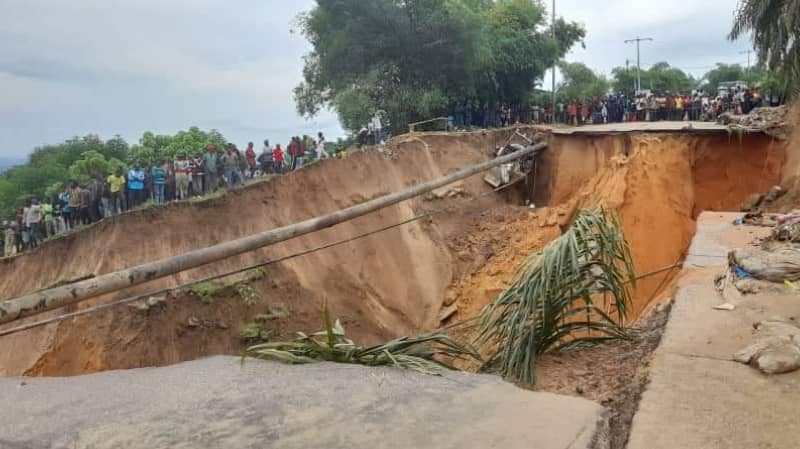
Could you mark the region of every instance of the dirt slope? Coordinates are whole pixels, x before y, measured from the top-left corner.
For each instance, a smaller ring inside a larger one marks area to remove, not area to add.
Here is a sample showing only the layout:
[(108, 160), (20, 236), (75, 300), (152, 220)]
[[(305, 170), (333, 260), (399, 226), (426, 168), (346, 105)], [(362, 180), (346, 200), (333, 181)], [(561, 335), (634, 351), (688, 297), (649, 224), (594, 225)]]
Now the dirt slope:
[[(752, 192), (765, 190), (780, 180), (785, 155), (782, 144), (760, 136), (737, 139), (664, 134), (660, 135), (615, 135), (591, 139), (579, 136), (554, 138), (537, 169), (536, 205), (547, 206), (535, 211), (518, 205), (515, 194), (488, 195), (431, 221), (421, 221), (339, 247), (298, 258), (267, 269), (265, 277), (251, 283), (261, 301), (253, 306), (246, 305), (233, 290), (207, 305), (185, 291), (162, 306), (142, 312), (127, 307), (0, 339), (0, 374), (62, 375), (172, 363), (211, 354), (236, 353), (240, 347), (238, 325), (277, 306), (287, 306), (291, 315), (270, 324), (278, 334), (318, 329), (318, 304), (326, 298), (353, 338), (369, 343), (437, 328), (443, 306), (457, 305), (457, 319), (472, 317), (504, 288), (521, 261), (559, 235), (579, 207), (604, 206), (619, 212), (640, 274), (672, 264), (680, 259), (695, 229), (695, 214), (702, 209), (734, 209)], [(8, 298), (84, 274), (108, 272), (306, 219), (438, 177), (489, 157), (492, 148), (506, 139), (510, 131), (487, 133), (415, 135), (402, 138), (386, 152), (356, 153), (346, 159), (330, 161), (199, 204), (181, 204), (125, 215), (48, 244), (28, 255), (0, 262), (0, 297)], [(314, 247), (410, 218), (421, 211), (460, 203), (489, 191), (478, 176), (461, 183), (468, 198), (416, 199), (312, 235), (153, 283), (133, 291), (144, 292)], [(669, 273), (642, 281), (636, 296), (636, 314), (644, 310)], [(81, 307), (110, 299), (102, 297)]]
[[(684, 256), (696, 228), (696, 215), (703, 210), (737, 210), (742, 201), (754, 191), (761, 191), (780, 181), (785, 156), (783, 144), (762, 136), (751, 135), (740, 141), (723, 136), (693, 136), (674, 134), (608, 136), (595, 140), (587, 147), (585, 137), (560, 137), (554, 146), (558, 151), (548, 154), (550, 167), (558, 167), (548, 181), (548, 191), (541, 194), (554, 200), (550, 207), (514, 217), (511, 223), (500, 223), (490, 233), (519, 235), (521, 230), (528, 230), (520, 240), (510, 240), (499, 246), (493, 257), (484, 265), (455, 283), (448, 293), (448, 300), (460, 305), (458, 319), (475, 317), (485, 305), (506, 287), (516, 269), (527, 256), (560, 234), (578, 208), (600, 206), (619, 212), (638, 273), (648, 273), (679, 262)], [(639, 281), (632, 318), (636, 318), (664, 288), (674, 273), (666, 273)], [(590, 154), (581, 156), (581, 148)]]
[[(124, 215), (48, 244), (25, 256), (0, 261), (0, 298), (9, 298), (82, 275), (105, 273), (288, 224), (330, 212), (434, 178), (486, 159), (496, 143), (506, 139), (508, 130), (485, 134), (425, 135), (400, 139), (387, 153), (371, 152), (354, 153), (345, 160), (333, 160), (202, 203), (173, 205)], [(288, 261), (255, 285), (265, 305), (280, 303), (292, 310), (294, 330), (315, 330), (318, 305), (327, 298), (334, 314), (351, 323), (351, 335), (367, 344), (436, 327), (444, 294), (461, 262), (450, 255), (444, 233), (459, 226), (445, 226), (419, 221), (363, 240)], [(163, 329), (129, 320), (129, 309), (76, 320), (0, 340), (0, 374), (19, 374), (31, 369), (38, 374), (69, 374), (118, 367), (142, 366), (125, 362), (125, 355), (158, 364), (199, 355), (200, 349), (179, 349), (185, 330), (185, 317), (202, 305), (189, 300), (163, 312), (180, 322)], [(240, 256), (114, 295), (120, 297), (198, 278), (311, 248), (405, 220), (434, 205), (418, 199), (267, 249)], [(477, 177), (461, 183), (467, 192), (485, 192), (490, 189)], [(154, 354), (147, 345), (177, 346), (173, 353)], [(223, 334), (237, 336), (237, 323), (229, 323)], [(485, 207), (499, 200), (488, 197), (472, 207)], [(261, 312), (238, 310), (235, 306), (232, 318)], [(289, 287), (276, 290), (271, 286), (275, 283)], [(109, 300), (102, 298), (80, 306)]]

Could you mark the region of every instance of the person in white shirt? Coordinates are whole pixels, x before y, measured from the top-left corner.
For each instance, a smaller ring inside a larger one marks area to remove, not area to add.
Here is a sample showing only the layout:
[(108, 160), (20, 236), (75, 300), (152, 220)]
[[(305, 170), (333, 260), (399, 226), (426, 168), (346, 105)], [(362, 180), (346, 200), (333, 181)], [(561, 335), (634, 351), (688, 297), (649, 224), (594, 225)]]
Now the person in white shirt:
[(376, 112), (376, 113), (372, 120), (372, 124), (375, 135), (375, 144), (379, 145), (383, 143), (382, 124), (380, 116), (380, 112)]
[(325, 139), (323, 133), (319, 131), (318, 138), (316, 142), (316, 146), (319, 159), (327, 159), (331, 157), (327, 152), (325, 148)]

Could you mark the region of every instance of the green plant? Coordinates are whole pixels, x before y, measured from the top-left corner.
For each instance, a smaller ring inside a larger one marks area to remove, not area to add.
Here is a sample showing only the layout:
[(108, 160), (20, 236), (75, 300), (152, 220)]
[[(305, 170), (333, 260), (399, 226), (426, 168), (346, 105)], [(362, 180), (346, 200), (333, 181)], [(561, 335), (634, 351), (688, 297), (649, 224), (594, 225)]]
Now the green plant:
[(190, 287), (190, 292), (205, 304), (213, 304), (215, 295), (219, 293), (225, 287), (215, 282), (211, 281), (212, 282), (204, 282), (196, 284)]
[(246, 305), (251, 306), (255, 305), (258, 301), (260, 299), (256, 291), (248, 284), (241, 283), (236, 286), (237, 293)]
[[(551, 349), (567, 349), (614, 339), (628, 339), (629, 335), (623, 324), (631, 302), (630, 287), (635, 288), (635, 275), (628, 244), (624, 237), (617, 216), (609, 216), (604, 212), (583, 210), (577, 216), (570, 230), (544, 248), (542, 252), (529, 257), (519, 269), (511, 285), (493, 302), (482, 311), (478, 343), (496, 345), (497, 350), (484, 367), (498, 366), (502, 375), (514, 381), (531, 384), (535, 382), (535, 363), (538, 356)], [(598, 297), (603, 297), (603, 304), (594, 303)]]
[(256, 319), (254, 321), (243, 323), (240, 329), (240, 336), (243, 340), (254, 341), (268, 341), (272, 335), (272, 331), (265, 320)]
[(305, 364), (324, 361), (372, 366), (381, 366), (385, 365), (401, 367), (432, 375), (439, 375), (446, 369), (454, 369), (440, 357), (462, 359), (471, 358), (479, 359), (478, 354), (470, 348), (457, 342), (442, 334), (431, 334), (415, 337), (403, 337), (378, 346), (368, 347), (359, 346), (347, 338), (340, 322), (332, 323), (327, 305), (323, 302), (322, 313), (323, 331), (309, 336), (299, 332), (297, 340), (289, 342), (274, 342), (252, 346), (246, 350), (245, 357), (250, 357), (275, 360), (291, 364)]

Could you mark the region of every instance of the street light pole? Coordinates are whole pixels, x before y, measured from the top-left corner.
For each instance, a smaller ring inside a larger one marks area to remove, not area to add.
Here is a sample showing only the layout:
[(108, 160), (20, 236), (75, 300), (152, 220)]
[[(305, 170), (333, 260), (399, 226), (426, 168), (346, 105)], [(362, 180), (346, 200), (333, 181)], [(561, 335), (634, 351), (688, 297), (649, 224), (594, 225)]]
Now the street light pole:
[(626, 44), (635, 42), (637, 50), (637, 91), (641, 91), (641, 71), (640, 48), (640, 43), (643, 41), (653, 41), (653, 38), (641, 38), (637, 35), (636, 39), (625, 40)]

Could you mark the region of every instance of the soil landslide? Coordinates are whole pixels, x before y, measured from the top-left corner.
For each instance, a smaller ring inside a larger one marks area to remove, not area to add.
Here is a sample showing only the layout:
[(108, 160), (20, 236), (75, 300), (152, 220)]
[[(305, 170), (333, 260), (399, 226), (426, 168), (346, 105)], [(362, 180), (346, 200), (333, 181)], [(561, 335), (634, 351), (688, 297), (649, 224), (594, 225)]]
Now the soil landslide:
[[(235, 300), (206, 305), (185, 295), (157, 309), (142, 313), (123, 307), (0, 339), (0, 374), (70, 375), (109, 369), (166, 364), (214, 353), (237, 353), (240, 318), (266, 313), (269, 306), (280, 304), (289, 308), (287, 332), (319, 329), (319, 304), (326, 298), (334, 315), (343, 319), (351, 337), (366, 344), (436, 328), (444, 294), (460, 269), (447, 246), (447, 232), (456, 232), (459, 221), (444, 215), (436, 222), (420, 221), (370, 237), (274, 265), (252, 286), (265, 302), (252, 309)], [(185, 203), (146, 209), (104, 221), (84, 230), (48, 243), (34, 251), (16, 258), (0, 260), (0, 297), (5, 299), (87, 275), (102, 274), (304, 220), (439, 177), (491, 157), (495, 146), (503, 143), (513, 131), (503, 130), (485, 133), (433, 134), (402, 137), (383, 151), (356, 152), (341, 160), (331, 160), (199, 203)], [(478, 176), (445, 188), (434, 202), (419, 198), (316, 233), (81, 304), (85, 307), (135, 293), (143, 293), (313, 248), (406, 220), (425, 210), (467, 200), (445, 195), (453, 189), (467, 196), (491, 191)], [(504, 200), (485, 196), (469, 205), (478, 211)]]
[[(684, 257), (696, 226), (695, 218), (702, 210), (735, 210), (751, 193), (765, 191), (781, 180), (786, 158), (785, 143), (760, 135), (635, 134), (551, 136), (550, 146), (536, 165), (535, 210), (523, 206), (518, 191), (493, 195), (478, 175), (429, 197), (415, 199), (323, 231), (142, 286), (132, 291), (144, 292), (315, 247), (408, 219), (425, 210), (454, 206), (451, 212), (266, 268), (263, 275), (249, 284), (261, 299), (256, 306), (247, 306), (233, 290), (209, 305), (197, 300), (191, 292), (181, 292), (155, 309), (142, 311), (124, 307), (0, 339), (0, 375), (70, 375), (113, 369), (170, 364), (211, 354), (236, 354), (240, 349), (239, 324), (278, 305), (287, 307), (289, 315), (272, 323), (276, 332), (313, 331), (319, 327), (318, 308), (323, 298), (329, 301), (333, 315), (342, 318), (350, 337), (367, 344), (438, 328), (444, 307), (457, 320), (474, 316), (507, 285), (522, 260), (561, 234), (579, 207), (605, 207), (619, 212), (640, 274), (674, 264)], [(441, 176), (490, 157), (495, 147), (511, 136), (511, 130), (488, 132), (404, 135), (382, 151), (356, 152), (346, 159), (329, 161), (200, 203), (178, 204), (127, 214), (50, 243), (27, 255), (0, 261), (0, 297), (9, 298), (85, 274), (101, 274), (310, 218)], [(642, 280), (636, 293), (635, 319), (670, 280), (672, 272)], [(107, 296), (80, 306), (109, 301)]]

